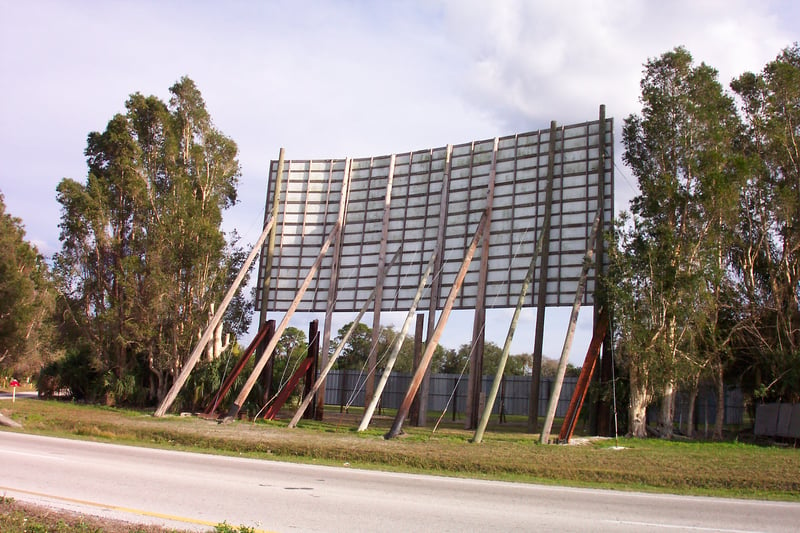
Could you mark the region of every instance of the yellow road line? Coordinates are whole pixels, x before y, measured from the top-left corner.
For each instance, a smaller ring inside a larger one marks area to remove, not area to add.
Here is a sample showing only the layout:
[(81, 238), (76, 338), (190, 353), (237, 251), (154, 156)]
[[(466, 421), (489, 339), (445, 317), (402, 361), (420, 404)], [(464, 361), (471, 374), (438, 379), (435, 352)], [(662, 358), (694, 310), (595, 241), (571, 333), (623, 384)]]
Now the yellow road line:
[[(58, 496), (15, 488), (0, 486), (0, 491), (14, 492), (73, 503), (83, 505), (151, 517), (180, 522), (188, 523), (207, 526), (213, 528), (219, 524), (197, 519), (153, 512), (149, 511), (106, 504), (84, 500)], [(272, 533), (270, 531), (254, 529), (254, 533)]]

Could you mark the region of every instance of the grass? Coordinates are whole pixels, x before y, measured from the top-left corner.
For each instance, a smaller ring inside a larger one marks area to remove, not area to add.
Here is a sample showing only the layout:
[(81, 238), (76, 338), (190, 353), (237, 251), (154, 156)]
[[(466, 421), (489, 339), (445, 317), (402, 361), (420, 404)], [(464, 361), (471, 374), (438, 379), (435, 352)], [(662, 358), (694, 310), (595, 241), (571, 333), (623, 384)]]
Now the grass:
[(10, 533), (158, 533), (169, 532), (180, 533), (173, 530), (167, 530), (157, 526), (148, 526), (136, 525), (123, 522), (92, 517), (88, 517), (65, 511), (55, 510), (44, 507), (16, 501), (11, 498), (0, 496), (0, 531)]
[(354, 432), (360, 417), (359, 411), (340, 416), (335, 408), (328, 408), (325, 422), (303, 421), (297, 429), (286, 429), (286, 420), (254, 423), (245, 421), (223, 424), (194, 417), (173, 416), (154, 418), (147, 412), (81, 405), (55, 401), (23, 400), (13, 405), (2, 404), (3, 412), (23, 425), (25, 432), (99, 441), (271, 459), (394, 471), (614, 489), (715, 496), (800, 501), (800, 449), (738, 442), (703, 442), (621, 439), (617, 450), (615, 440), (593, 440), (583, 445), (545, 446), (538, 444), (538, 436), (524, 433), (524, 424), (491, 425), (481, 445), (470, 443), (471, 434), (450, 421), (436, 429), (406, 427), (402, 437), (388, 441), (382, 438), (392, 421), (388, 416), (376, 417), (372, 428), (362, 433)]

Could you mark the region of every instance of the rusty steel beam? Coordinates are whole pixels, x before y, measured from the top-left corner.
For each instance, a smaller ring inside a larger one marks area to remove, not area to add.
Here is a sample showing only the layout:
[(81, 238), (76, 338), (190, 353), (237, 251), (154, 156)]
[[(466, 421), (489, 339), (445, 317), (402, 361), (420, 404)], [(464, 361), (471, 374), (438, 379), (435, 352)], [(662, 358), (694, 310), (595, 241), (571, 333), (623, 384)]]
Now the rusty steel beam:
[(594, 331), (581, 371), (559, 434), (559, 442), (568, 443), (573, 435), (574, 429), (582, 408), (591, 380), (609, 325), (607, 313), (601, 309)]
[(263, 341), (268, 342), (274, 333), (275, 327), (275, 320), (270, 320), (263, 324), (261, 328), (237, 362), (234, 368), (215, 395), (215, 399), (204, 411), (204, 416), (210, 416), (216, 413), (217, 408), (236, 380), (244, 368), (257, 347)]
[(384, 437), (388, 439), (395, 438), (400, 434), (404, 420), (408, 415), (411, 404), (423, 380), (431, 361), (436, 347), (452, 310), (455, 300), (459, 293), (476, 248), (482, 237), (487, 223), (487, 217), (485, 213), (481, 218), (474, 236), (462, 262), (461, 267), (453, 284), (435, 329), (429, 339), (419, 367), (415, 373), (405, 397), (398, 411), (391, 429)]
[(269, 420), (273, 420), (299, 383), (300, 379), (305, 376), (314, 363), (314, 357), (310, 356), (304, 359), (270, 406), (264, 415), (264, 419)]
[[(310, 322), (309, 329), (308, 357), (313, 358), (313, 363), (307, 371), (304, 383), (303, 398), (309, 393), (314, 385), (316, 378), (320, 345), (319, 338), (319, 321), (315, 319)], [(315, 406), (312, 401), (312, 408), (305, 413), (304, 418), (313, 418)]]

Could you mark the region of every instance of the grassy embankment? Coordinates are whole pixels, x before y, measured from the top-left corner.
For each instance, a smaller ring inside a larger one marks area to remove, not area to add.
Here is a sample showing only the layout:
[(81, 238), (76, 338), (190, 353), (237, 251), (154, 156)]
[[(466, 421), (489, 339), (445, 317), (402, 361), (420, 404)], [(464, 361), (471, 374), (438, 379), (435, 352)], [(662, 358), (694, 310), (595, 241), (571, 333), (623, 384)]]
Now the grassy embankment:
[(29, 399), (0, 405), (3, 413), (22, 424), (24, 432), (126, 444), (341, 466), (442, 475), (603, 488), (717, 496), (800, 501), (800, 449), (735, 442), (720, 443), (625, 439), (593, 441), (583, 445), (561, 446), (538, 445), (538, 436), (524, 433), (524, 424), (491, 425), (481, 445), (471, 444), (472, 433), (459, 428), (459, 422), (443, 424), (434, 434), (431, 428), (405, 427), (405, 434), (388, 442), (382, 438), (392, 421), (389, 416), (377, 417), (367, 432), (355, 433), (360, 413), (340, 416), (336, 407), (326, 410), (326, 422), (303, 421), (297, 429), (286, 429), (286, 421), (252, 423), (245, 421), (223, 424), (194, 417), (170, 416), (156, 419), (146, 412)]

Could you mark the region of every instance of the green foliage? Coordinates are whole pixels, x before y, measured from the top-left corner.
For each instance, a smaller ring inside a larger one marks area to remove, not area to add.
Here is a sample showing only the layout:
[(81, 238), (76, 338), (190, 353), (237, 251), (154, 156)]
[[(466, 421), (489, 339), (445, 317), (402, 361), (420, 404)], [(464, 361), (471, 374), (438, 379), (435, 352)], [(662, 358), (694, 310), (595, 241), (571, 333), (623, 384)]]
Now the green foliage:
[[(213, 302), (219, 301), (244, 260), (245, 253), (237, 247), (235, 234), (228, 245), (220, 227), (222, 211), (235, 203), (239, 172), (236, 144), (214, 128), (202, 98), (193, 81), (184, 77), (170, 88), (171, 97), (168, 104), (155, 97), (133, 93), (126, 103), (126, 113), (113, 116), (103, 132), (91, 132), (87, 139), (86, 157), (89, 171), (85, 184), (66, 178), (58, 185), (58, 201), (62, 204), (61, 231), (62, 249), (53, 260), (64, 302), (66, 322), (62, 328), (67, 345), (89, 345), (103, 373), (110, 372), (105, 384), (120, 402), (147, 395), (152, 402), (163, 397), (208, 320)], [(235, 334), (245, 332), (251, 307), (239, 293), (225, 315), (224, 329)], [(219, 357), (220, 343), (212, 343), (212, 357)]]
[(761, 73), (745, 73), (730, 84), (743, 101), (744, 116), (748, 131), (746, 149), (751, 158), (747, 167), (748, 179), (743, 189), (735, 242), (732, 250), (735, 286), (742, 298), (734, 346), (739, 356), (731, 371), (760, 400), (800, 401), (800, 267), (800, 148), (798, 144), (800, 133), (800, 44), (794, 43), (766, 65)]
[[(470, 359), (472, 352), (472, 344), (464, 344), (457, 350), (444, 350), (443, 356), (438, 367), (441, 373), (454, 374), (467, 374), (470, 370)], [(493, 342), (488, 342), (484, 344), (483, 367), (483, 375), (496, 375), (502, 353), (502, 349)], [(531, 355), (526, 354), (508, 356), (503, 375), (525, 375), (530, 373)]]
[(64, 395), (68, 398), (76, 400), (93, 402), (99, 400), (104, 388), (103, 375), (100, 362), (91, 355), (90, 351), (86, 346), (82, 349), (76, 348), (68, 349), (64, 358), (50, 363), (40, 371), (37, 387), (40, 397), (49, 398), (59, 395)]
[(0, 192), (0, 248), (3, 252), (0, 256), (0, 370), (7, 374), (32, 375), (39, 371), (43, 365), (49, 361), (54, 350), (52, 342), (55, 331), (52, 322), (55, 295), (46, 263), (35, 247), (25, 240), (25, 232), (20, 220), (7, 213), (3, 196)]
[[(715, 70), (704, 64), (695, 67), (688, 50), (679, 47), (647, 63), (642, 81), (642, 116), (628, 116), (623, 127), (624, 159), (637, 178), (641, 192), (632, 202), (633, 224), (618, 227), (614, 240), (617, 248), (610, 254), (614, 271), (609, 276), (618, 332), (619, 354), (628, 371), (637, 413), (657, 395), (664, 407), (660, 424), (664, 436), (671, 436), (673, 391), (681, 382), (695, 380), (700, 373), (713, 368), (720, 372), (728, 353), (726, 337), (731, 336), (721, 316), (734, 299), (724, 274), (730, 269), (727, 251), (732, 241), (730, 229), (736, 222), (740, 186), (743, 182), (741, 149), (742, 128), (732, 98), (723, 92)], [(636, 434), (643, 435), (641, 424), (631, 424)]]
[[(340, 369), (351, 369), (358, 370), (365, 368), (370, 352), (372, 340), (372, 329), (362, 323), (358, 323), (347, 341), (340, 354), (336, 364), (335, 368)], [(339, 346), (347, 332), (352, 327), (352, 322), (343, 326), (339, 329), (337, 337), (331, 344), (332, 354), (334, 349)]]
[[(800, 153), (796, 140), (800, 132), (800, 47), (797, 43), (784, 51), (759, 74), (746, 73), (730, 85), (742, 100), (743, 121), (732, 98), (717, 81), (717, 71), (706, 65), (695, 66), (688, 51), (680, 47), (646, 63), (642, 85), (642, 114), (627, 118), (623, 130), (624, 158), (637, 178), (641, 192), (631, 204), (632, 218), (623, 217), (611, 238), (611, 267), (605, 288), (614, 308), (617, 354), (630, 385), (631, 432), (644, 436), (644, 408), (657, 399), (661, 405), (659, 431), (669, 438), (672, 430), (672, 399), (678, 386), (692, 391), (701, 379), (712, 379), (720, 392), (725, 372), (736, 377), (754, 398), (796, 401), (800, 394), (800, 294)], [(715, 436), (722, 436), (721, 410), (715, 424)]]
[(213, 529), (217, 533), (254, 533), (257, 531), (253, 528), (248, 527), (242, 525), (238, 527), (228, 525), (226, 521), (221, 524), (219, 524)]
[[(273, 357), (273, 386), (270, 392), (270, 397), (277, 393), (292, 376), (297, 370), (301, 362), (308, 357), (308, 344), (305, 332), (297, 328), (291, 327), (287, 327), (277, 345)], [(301, 390), (298, 386), (293, 392), (290, 399), (299, 397)]]

